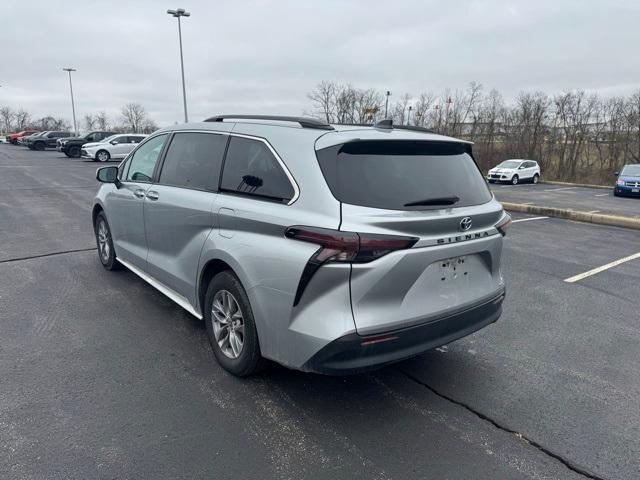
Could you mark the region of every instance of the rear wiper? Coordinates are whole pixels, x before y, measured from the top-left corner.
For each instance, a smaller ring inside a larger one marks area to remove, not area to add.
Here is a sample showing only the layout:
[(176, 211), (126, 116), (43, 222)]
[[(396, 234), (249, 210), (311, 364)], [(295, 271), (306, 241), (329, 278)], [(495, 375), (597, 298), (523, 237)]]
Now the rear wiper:
[(452, 205), (456, 203), (460, 200), (459, 197), (453, 196), (451, 197), (442, 197), (420, 200), (411, 202), (404, 204), (405, 207), (416, 206), (425, 206), (448, 205)]

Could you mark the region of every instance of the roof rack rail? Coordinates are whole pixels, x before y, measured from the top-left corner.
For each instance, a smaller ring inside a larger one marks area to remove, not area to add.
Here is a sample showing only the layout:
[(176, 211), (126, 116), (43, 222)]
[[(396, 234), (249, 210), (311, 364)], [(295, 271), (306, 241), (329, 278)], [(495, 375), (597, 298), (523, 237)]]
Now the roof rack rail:
[(298, 123), (303, 128), (308, 128), (326, 130), (335, 130), (329, 123), (316, 119), (312, 118), (288, 116), (262, 115), (256, 115), (248, 114), (244, 115), (240, 114), (232, 114), (230, 115), (217, 115), (206, 119), (205, 122), (222, 122), (227, 119), (265, 120), (282, 121)]

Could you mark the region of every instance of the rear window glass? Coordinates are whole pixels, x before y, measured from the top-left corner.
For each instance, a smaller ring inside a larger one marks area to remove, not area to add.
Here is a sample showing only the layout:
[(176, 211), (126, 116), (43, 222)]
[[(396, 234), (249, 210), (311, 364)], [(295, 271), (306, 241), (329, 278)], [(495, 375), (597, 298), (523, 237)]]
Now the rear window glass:
[(357, 141), (327, 148), (317, 151), (317, 157), (326, 180), (334, 196), (342, 202), (355, 205), (392, 210), (422, 210), (476, 205), (488, 202), (492, 197), (482, 175), (469, 153), (466, 144), (443, 142), (407, 141)]

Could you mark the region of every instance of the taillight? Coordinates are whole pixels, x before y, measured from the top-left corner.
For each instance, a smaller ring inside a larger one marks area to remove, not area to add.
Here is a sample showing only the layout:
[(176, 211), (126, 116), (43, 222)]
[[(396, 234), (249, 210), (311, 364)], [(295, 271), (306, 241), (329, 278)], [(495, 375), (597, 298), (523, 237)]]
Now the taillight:
[(508, 213), (504, 212), (504, 214), (500, 221), (495, 225), (496, 229), (500, 232), (502, 236), (506, 236), (506, 231), (508, 230), (512, 223), (512, 221), (511, 217)]
[(346, 232), (336, 230), (313, 227), (299, 226), (293, 226), (286, 229), (285, 233), (286, 237), (319, 245), (320, 247), (309, 260), (303, 271), (294, 300), (294, 306), (298, 304), (304, 290), (313, 276), (320, 266), (328, 262), (355, 263), (366, 263), (381, 257), (393, 251), (411, 248), (419, 239), (414, 237)]

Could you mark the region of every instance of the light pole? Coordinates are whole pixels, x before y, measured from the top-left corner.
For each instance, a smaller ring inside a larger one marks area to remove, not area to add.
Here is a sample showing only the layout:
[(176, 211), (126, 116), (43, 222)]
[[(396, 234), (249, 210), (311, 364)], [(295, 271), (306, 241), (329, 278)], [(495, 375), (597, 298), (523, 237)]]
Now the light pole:
[(181, 69), (182, 81), (183, 97), (184, 111), (185, 123), (188, 123), (187, 103), (186, 98), (185, 78), (184, 74), (183, 51), (182, 47), (181, 28), (181, 17), (189, 17), (191, 13), (180, 8), (176, 10), (167, 10), (167, 14), (169, 14), (178, 19), (178, 24), (179, 35), (180, 57)]
[(69, 78), (70, 89), (73, 119), (74, 129), (74, 134), (76, 135), (78, 134), (76, 121), (75, 108), (72, 83), (71, 74), (71, 72), (76, 72), (76, 69), (72, 68), (65, 67), (63, 70), (68, 72)]
[(388, 108), (389, 96), (391, 95), (391, 91), (386, 91), (386, 95), (385, 110), (385, 119), (388, 118)]
[(412, 106), (409, 106), (408, 108), (407, 125), (410, 125), (411, 111), (412, 113)]

